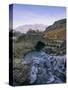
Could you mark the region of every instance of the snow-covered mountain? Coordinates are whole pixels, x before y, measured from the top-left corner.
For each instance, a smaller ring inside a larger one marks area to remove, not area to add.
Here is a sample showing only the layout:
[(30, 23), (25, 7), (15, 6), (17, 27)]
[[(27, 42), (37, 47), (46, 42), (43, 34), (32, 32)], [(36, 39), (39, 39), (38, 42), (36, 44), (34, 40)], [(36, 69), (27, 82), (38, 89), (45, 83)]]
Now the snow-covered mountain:
[(22, 33), (26, 33), (29, 29), (35, 30), (44, 31), (46, 29), (47, 25), (41, 24), (36, 24), (32, 25), (30, 24), (28, 25), (23, 25), (16, 28), (14, 30), (18, 31)]

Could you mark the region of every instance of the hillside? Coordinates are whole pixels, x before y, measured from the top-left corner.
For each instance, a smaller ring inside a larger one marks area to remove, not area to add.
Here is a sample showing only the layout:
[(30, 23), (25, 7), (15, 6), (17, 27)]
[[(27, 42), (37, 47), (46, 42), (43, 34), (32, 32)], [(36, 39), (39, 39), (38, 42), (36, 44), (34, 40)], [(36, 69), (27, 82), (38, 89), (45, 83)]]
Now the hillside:
[(54, 22), (54, 24), (46, 28), (46, 30), (44, 32), (44, 38), (53, 39), (62, 40), (66, 40), (66, 19), (64, 19)]

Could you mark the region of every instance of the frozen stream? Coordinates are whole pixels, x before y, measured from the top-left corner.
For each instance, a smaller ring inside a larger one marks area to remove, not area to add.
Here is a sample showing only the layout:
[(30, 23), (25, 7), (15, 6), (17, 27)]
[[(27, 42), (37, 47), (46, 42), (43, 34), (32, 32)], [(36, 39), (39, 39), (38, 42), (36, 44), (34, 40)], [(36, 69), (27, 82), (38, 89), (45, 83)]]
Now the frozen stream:
[(66, 56), (65, 55), (63, 56), (51, 56), (42, 51), (34, 51), (30, 52), (26, 54), (25, 55), (22, 59), (22, 64), (26, 64), (31, 63), (31, 67), (29, 81), (30, 79), (29, 83), (32, 84), (43, 84), (47, 83), (45, 84), (50, 83), (62, 83), (66, 82)]

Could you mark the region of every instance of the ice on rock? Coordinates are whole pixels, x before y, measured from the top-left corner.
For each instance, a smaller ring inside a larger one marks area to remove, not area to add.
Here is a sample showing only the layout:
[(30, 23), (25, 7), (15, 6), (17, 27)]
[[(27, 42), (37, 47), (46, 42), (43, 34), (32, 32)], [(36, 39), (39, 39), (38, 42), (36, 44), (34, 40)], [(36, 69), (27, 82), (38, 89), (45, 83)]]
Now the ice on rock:
[(33, 66), (32, 65), (30, 76), (30, 84), (34, 83), (36, 81), (37, 77), (38, 70), (37, 67)]
[[(30, 79), (29, 83), (32, 84), (36, 83), (36, 84), (51, 83), (57, 83), (64, 82), (63, 79), (63, 76), (65, 79), (65, 70), (64, 72), (65, 68), (66, 56), (51, 56), (42, 51), (37, 52), (35, 51), (33, 52), (31, 52), (25, 55), (24, 57), (24, 61), (22, 61), (22, 64), (29, 64), (27, 63), (32, 62), (31, 65), (32, 63), (31, 67), (30, 74), (29, 80)], [(56, 74), (60, 73), (59, 74), (59, 75)], [(61, 76), (62, 78), (60, 78)], [(59, 73), (56, 73), (57, 72)]]

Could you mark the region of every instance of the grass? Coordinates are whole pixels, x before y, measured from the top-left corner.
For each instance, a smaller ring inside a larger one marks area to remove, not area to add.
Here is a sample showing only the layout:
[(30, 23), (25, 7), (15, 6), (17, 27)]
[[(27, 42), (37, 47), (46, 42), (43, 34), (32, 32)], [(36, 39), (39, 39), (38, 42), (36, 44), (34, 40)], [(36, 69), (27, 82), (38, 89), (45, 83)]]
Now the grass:
[(60, 28), (58, 29), (52, 30), (45, 32), (44, 37), (49, 37), (47, 38), (52, 39), (65, 40), (66, 38), (66, 32), (65, 28)]

